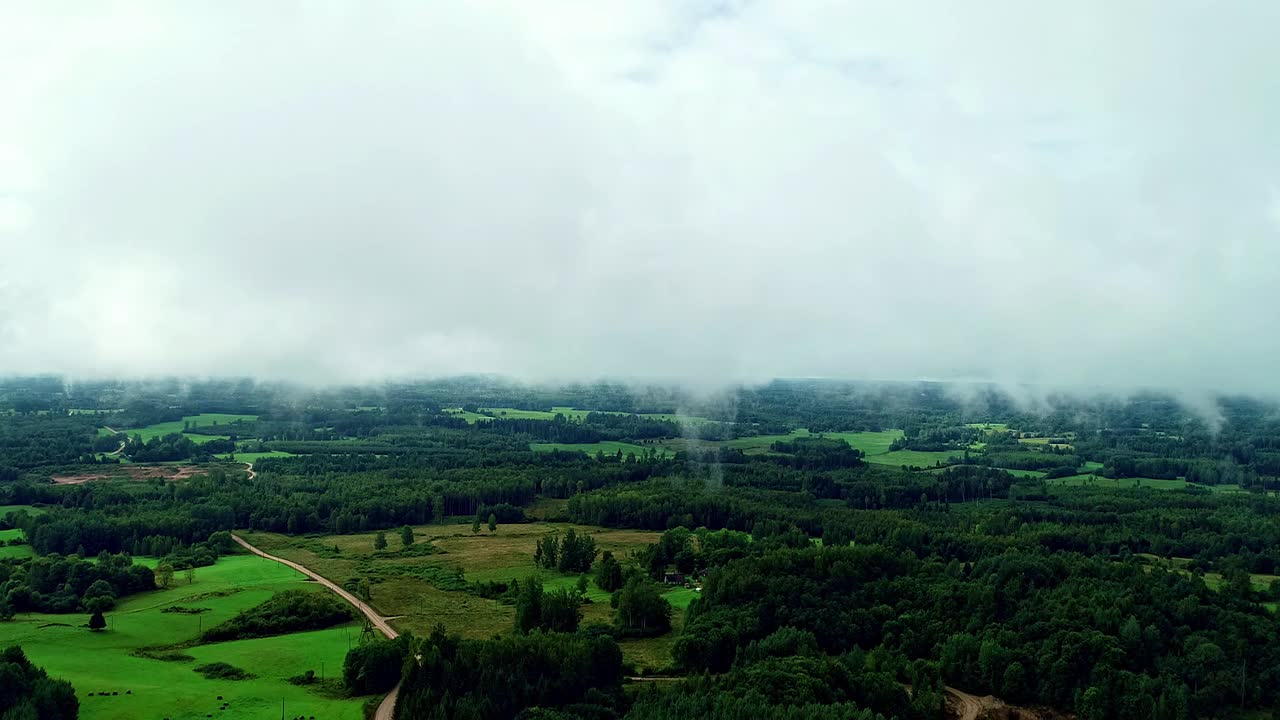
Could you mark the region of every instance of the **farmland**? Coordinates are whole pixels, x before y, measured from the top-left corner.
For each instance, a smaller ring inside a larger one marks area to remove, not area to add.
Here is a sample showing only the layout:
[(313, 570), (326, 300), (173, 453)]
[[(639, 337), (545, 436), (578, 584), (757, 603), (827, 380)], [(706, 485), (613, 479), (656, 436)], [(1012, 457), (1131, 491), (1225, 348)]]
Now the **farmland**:
[[(245, 554), (221, 558), (216, 565), (198, 569), (193, 585), (179, 579), (172, 588), (129, 597), (108, 613), (109, 629), (95, 633), (83, 628), (85, 615), (21, 614), (11, 623), (0, 623), (0, 645), (21, 643), (29, 656), (53, 675), (70, 680), (80, 696), (82, 718), (89, 720), (130, 720), (134, 718), (165, 717), (183, 720), (217, 712), (219, 694), (225, 698), (237, 718), (272, 720), (280, 716), (282, 700), (289, 713), (350, 720), (360, 720), (362, 700), (333, 697), (288, 683), (287, 678), (313, 668), (319, 674), (322, 662), (330, 674), (337, 673), (350, 643), (359, 638), (360, 626), (356, 624), (307, 633), (195, 646), (182, 651), (195, 659), (187, 662), (161, 661), (132, 654), (137, 648), (185, 642), (195, 637), (201, 628), (208, 628), (268, 599), (277, 590), (311, 586), (290, 569)], [(207, 662), (227, 662), (257, 676), (239, 681), (205, 679), (191, 668)], [(197, 615), (162, 611), (174, 606), (205, 609)], [(102, 691), (120, 694), (103, 696)]]
[[(234, 425), (239, 422), (251, 422), (257, 419), (257, 415), (214, 413), (203, 413), (185, 417), (181, 420), (154, 424), (143, 427), (130, 429), (114, 428), (130, 436), (139, 436), (143, 442), (159, 437), (175, 433), (183, 434), (194, 442), (201, 443), (216, 439), (226, 439), (229, 435), (208, 435), (186, 432), (184, 430), (197, 427), (209, 428), (215, 426), (226, 426), (229, 432), (235, 430)], [(99, 429), (100, 434), (111, 434), (104, 429)]]
[(634, 454), (639, 457), (647, 453), (667, 454), (667, 449), (661, 446), (644, 446), (631, 443), (612, 441), (601, 441), (593, 443), (531, 443), (530, 448), (536, 452), (566, 451), (575, 452), (584, 452), (593, 456), (599, 451), (609, 455), (620, 452), (625, 456), (629, 454)]
[[(133, 552), (148, 566), (203, 559), (211, 533), (232, 528), (263, 549), (302, 563), (368, 600), (419, 648), (447, 649), (431, 631), (439, 623), (473, 656), (602, 668), (603, 717), (644, 718), (696, 715), (793, 665), (826, 678), (835, 667), (895, 689), (927, 671), (964, 692), (1095, 718), (1076, 703), (1106, 674), (1117, 703), (1152, 697), (1187, 704), (1187, 718), (1240, 702), (1233, 679), (1245, 647), (1260, 677), (1243, 701), (1252, 712), (1270, 712), (1280, 697), (1263, 667), (1280, 667), (1276, 649), (1251, 639), (1277, 636), (1278, 571), (1280, 424), (1271, 432), (1252, 410), (1211, 436), (1170, 403), (1085, 403), (1051, 416), (995, 411), (977, 417), (927, 388), (811, 388), (803, 383), (742, 390), (734, 421), (705, 424), (672, 415), (622, 417), (637, 404), (613, 386), (566, 392), (501, 385), (480, 392), (472, 382), (380, 390), (336, 389), (312, 396), (263, 394), (244, 406), (218, 388), (203, 388), (188, 408), (166, 392), (111, 416), (32, 411), (2, 417), (0, 504), (43, 507), (41, 519), (22, 521), (33, 545), (6, 545), (22, 531), (0, 527), (4, 599), (20, 609), (14, 622), (0, 624), (0, 641), (19, 642), (39, 664), (75, 683), (89, 717), (273, 717), (284, 709), (355, 719), (362, 704), (334, 685), (296, 687), (284, 679), (309, 669), (333, 676), (355, 626), (186, 648), (190, 662), (151, 661), (135, 650), (192, 639), (200, 628), (288, 587), (310, 587), (274, 565), (233, 555), (197, 569), (194, 585), (147, 592), (109, 576), (124, 597), (99, 634), (82, 627), (101, 598), (89, 576), (111, 571), (98, 553)], [(125, 449), (126, 465), (106, 457), (120, 441), (97, 435), (102, 424), (165, 431), (156, 420), (182, 416), (246, 441), (198, 447), (178, 439)], [(596, 556), (580, 596), (581, 575), (535, 565), (536, 542), (586, 532), (619, 563), (616, 568)], [(1104, 649), (1142, 644), (1142, 652), (1109, 653), (1084, 672), (1042, 649), (1077, 647), (1082, 636)], [(654, 693), (622, 693), (614, 681), (653, 672), (714, 677), (712, 684), (654, 682)], [(932, 717), (922, 694), (862, 702), (885, 716)], [(192, 667), (223, 662), (254, 676), (240, 681), (206, 679)], [(270, 421), (228, 425), (236, 408), (271, 408)], [(1194, 559), (1174, 573), (1134, 558), (1162, 554)], [(54, 553), (92, 558), (62, 579)], [(565, 679), (563, 673), (524, 675), (496, 671), (540, 686)], [(427, 691), (410, 664), (403, 691), (422, 699)], [(762, 699), (741, 718), (790, 712)], [(805, 717), (841, 717), (839, 703), (819, 703)], [(485, 698), (484, 672), (460, 693)], [(227, 712), (208, 706), (210, 690), (231, 700)], [(242, 463), (257, 463), (261, 476), (247, 482)], [(690, 687), (689, 705), (664, 687)], [(655, 407), (697, 406), (658, 396)], [(415, 536), (405, 548), (398, 531), (407, 524)], [(160, 612), (168, 607), (205, 608), (203, 613)], [(512, 697), (505, 681), (488, 700)], [(982, 652), (1001, 658), (983, 670)], [(860, 460), (831, 439), (862, 451)]]
[[(425, 636), (438, 621), (464, 637), (485, 638), (510, 630), (514, 615), (513, 607), (466, 592), (466, 583), (519, 580), (538, 575), (547, 590), (575, 587), (579, 576), (536, 567), (533, 560), (534, 546), (541, 537), (570, 529), (591, 534), (601, 551), (609, 550), (620, 559), (658, 539), (659, 533), (540, 522), (524, 524), (500, 525), (494, 534), (485, 529), (473, 534), (469, 525), (416, 526), (414, 552), (404, 553), (395, 533), (389, 533), (389, 549), (375, 552), (372, 534), (339, 535), (302, 539), (267, 533), (241, 533), (245, 539), (265, 551), (297, 562), (340, 584), (351, 579), (370, 578), (372, 605), (398, 629)], [(610, 623), (609, 595), (590, 583), (582, 622)], [(624, 656), (646, 666), (665, 665), (650, 654), (655, 641), (623, 641)], [(665, 595), (675, 608), (683, 609), (696, 594), (688, 588), (669, 589)]]

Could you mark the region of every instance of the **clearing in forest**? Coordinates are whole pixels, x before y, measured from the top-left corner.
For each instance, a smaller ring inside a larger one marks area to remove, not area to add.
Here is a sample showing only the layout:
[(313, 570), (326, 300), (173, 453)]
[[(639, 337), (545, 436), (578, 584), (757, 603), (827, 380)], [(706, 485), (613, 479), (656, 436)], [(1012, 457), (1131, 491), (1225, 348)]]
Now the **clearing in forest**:
[[(277, 591), (298, 588), (322, 590), (283, 565), (246, 554), (223, 557), (214, 566), (198, 568), (191, 585), (178, 574), (171, 588), (129, 596), (107, 613), (108, 629), (98, 633), (86, 629), (87, 614), (19, 614), (13, 622), (0, 623), (0, 646), (20, 643), (29, 657), (52, 675), (71, 681), (78, 695), (82, 720), (133, 720), (137, 718), (202, 718), (209, 714), (253, 720), (274, 720), (280, 716), (283, 702), (286, 716), (362, 720), (363, 698), (345, 699), (324, 692), (319, 684), (307, 687), (290, 684), (287, 678), (313, 670), (330, 678), (339, 678), (347, 649), (358, 642), (362, 627), (357, 622), (330, 629), (265, 638), (199, 645), (177, 651), (190, 657), (189, 661), (159, 660), (133, 654), (138, 648), (187, 642), (209, 628), (267, 600)], [(208, 679), (193, 671), (193, 667), (222, 661), (251, 673), (255, 677), (240, 681)], [(227, 712), (217, 710), (225, 702), (229, 703)]]

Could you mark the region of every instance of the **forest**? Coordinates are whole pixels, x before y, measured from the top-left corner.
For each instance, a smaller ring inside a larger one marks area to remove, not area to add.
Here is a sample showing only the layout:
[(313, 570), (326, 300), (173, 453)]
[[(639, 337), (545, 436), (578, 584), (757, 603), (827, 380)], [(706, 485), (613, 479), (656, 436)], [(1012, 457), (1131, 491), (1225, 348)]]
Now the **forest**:
[[(155, 588), (155, 572), (134, 560), (148, 556), (172, 570), (207, 566), (235, 549), (229, 531), (257, 531), (313, 539), (381, 532), (383, 547), (406, 527), (471, 525), (473, 535), (501, 534), (501, 526), (558, 520), (584, 526), (657, 532), (658, 541), (630, 553), (601, 552), (590, 533), (551, 534), (528, 547), (538, 568), (579, 578), (578, 587), (543, 587), (542, 581), (464, 583), (476, 597), (496, 598), (514, 608), (516, 621), (496, 638), (464, 639), (453, 628), (354, 650), (343, 673), (349, 689), (380, 693), (400, 681), (398, 717), (651, 719), (700, 714), (712, 718), (942, 718), (954, 690), (1087, 720), (1232, 716), (1255, 718), (1280, 708), (1280, 409), (1264, 400), (1222, 396), (1212, 418), (1159, 393), (1085, 397), (1054, 394), (1019, 402), (995, 387), (952, 388), (938, 384), (783, 381), (732, 389), (732, 402), (687, 396), (676, 389), (603, 384), (540, 387), (486, 377), (322, 390), (246, 381), (57, 383), (34, 377), (0, 384), (0, 507), (0, 528), (30, 547), (30, 554), (0, 557), (0, 618), (33, 611), (72, 614), (108, 610), (116, 599)], [(305, 627), (326, 627), (348, 616), (309, 594), (283, 596), (207, 633), (213, 638), (261, 636), (287, 615)], [(659, 683), (632, 682), (618, 643), (670, 637)], [(671, 581), (697, 589), (686, 609), (673, 608), (660, 594)], [(582, 620), (589, 591), (608, 602), (608, 623)], [(193, 471), (177, 480), (143, 473), (176, 463)], [(200, 417), (238, 417), (213, 426)]]

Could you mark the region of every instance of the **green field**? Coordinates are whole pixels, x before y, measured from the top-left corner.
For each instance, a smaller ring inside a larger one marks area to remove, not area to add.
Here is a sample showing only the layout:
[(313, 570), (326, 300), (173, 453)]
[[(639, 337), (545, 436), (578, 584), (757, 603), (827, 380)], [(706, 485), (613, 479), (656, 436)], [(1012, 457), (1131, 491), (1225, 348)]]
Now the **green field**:
[(1046, 480), (1046, 484), (1053, 486), (1084, 486), (1104, 488), (1131, 488), (1139, 486), (1165, 490), (1186, 488), (1192, 485), (1183, 480), (1177, 479), (1128, 478), (1118, 479), (1111, 479), (1089, 474), (1079, 474), (1072, 476)]
[(465, 411), (460, 408), (445, 408), (442, 412), (465, 419), (468, 423), (473, 424), (481, 420), (488, 420), (492, 419), (489, 415)]
[[(227, 439), (227, 435), (203, 435), (191, 433), (183, 433), (185, 423), (191, 427), (228, 426), (238, 421), (255, 422), (258, 416), (217, 413), (204, 413), (199, 415), (183, 417), (184, 420), (159, 423), (136, 429), (116, 429), (131, 436), (139, 435), (144, 443), (154, 438), (176, 433), (182, 433), (194, 442), (203, 443), (215, 439)], [(98, 434), (109, 434), (101, 427)]]
[(1007, 423), (967, 423), (966, 427), (984, 430), (992, 432), (1006, 432), (1010, 429)]
[(556, 413), (536, 410), (524, 410), (513, 408), (500, 408), (480, 408), (481, 412), (493, 417), (503, 419), (521, 419), (554, 420)]
[(928, 451), (898, 450), (882, 454), (866, 457), (867, 462), (896, 466), (915, 466), (923, 468), (931, 468), (940, 463), (945, 465), (950, 458), (964, 455), (962, 451)]
[[(234, 453), (234, 462), (255, 463), (259, 460), (265, 458), (298, 457), (293, 453), (282, 451), (271, 451), (267, 452), (244, 452)], [(230, 460), (232, 456), (231, 454), (215, 456), (221, 460)]]
[[(381, 614), (397, 618), (391, 622), (397, 629), (427, 636), (436, 623), (443, 623), (448, 630), (475, 639), (511, 632), (515, 608), (459, 589), (441, 589), (431, 578), (461, 569), (466, 583), (505, 581), (536, 575), (543, 579), (544, 589), (573, 588), (579, 576), (536, 567), (533, 561), (534, 546), (544, 535), (573, 528), (592, 535), (601, 551), (608, 550), (621, 560), (631, 552), (658, 540), (660, 533), (544, 522), (499, 526), (496, 533), (471, 533), (469, 523), (419, 526), (415, 528), (418, 545), (429, 543), (441, 552), (427, 555), (399, 554), (400, 542), (394, 533), (388, 533), (389, 551), (378, 553), (373, 550), (373, 533), (302, 538), (262, 532), (242, 533), (245, 539), (266, 551), (296, 561), (338, 583), (351, 578), (370, 577), (372, 604)], [(669, 649), (675, 635), (649, 640), (623, 640), (620, 644), (627, 659), (640, 665), (663, 666), (670, 663)], [(583, 623), (612, 622), (609, 595), (589, 583)], [(691, 590), (675, 587), (664, 594), (677, 609), (688, 605)], [(676, 611), (672, 617), (678, 628), (684, 613)]]
[(28, 505), (0, 505), (0, 518), (2, 518), (11, 512), (24, 511), (31, 515), (37, 515), (44, 514), (45, 510), (39, 507)]
[[(7, 530), (0, 530), (0, 558), (18, 558), (33, 557), (35, 554), (32, 548), (27, 544), (11, 546), (6, 543), (10, 540), (23, 537), (23, 531), (19, 529), (11, 529)], [(5, 514), (0, 511), (0, 518)]]
[(581, 451), (593, 456), (598, 452), (602, 451), (607, 455), (612, 455), (620, 451), (625, 456), (633, 452), (638, 458), (643, 456), (646, 451), (660, 455), (667, 454), (667, 450), (660, 446), (644, 446), (615, 441), (602, 441), (594, 443), (531, 443), (530, 448), (536, 452), (550, 452), (555, 450), (576, 451)]
[(865, 456), (880, 455), (888, 453), (892, 443), (903, 436), (903, 431), (894, 429), (878, 432), (833, 432), (823, 433), (823, 437), (842, 439), (846, 441), (850, 446), (863, 452)]
[(798, 437), (808, 437), (811, 433), (806, 429), (797, 429), (788, 434), (766, 435), (752, 436), (735, 438), (724, 442), (723, 446), (742, 450), (745, 454), (757, 454), (769, 452), (771, 447), (774, 442), (793, 440)]
[[(249, 555), (224, 557), (215, 566), (198, 569), (194, 584), (189, 585), (179, 576), (173, 588), (131, 596), (108, 614), (109, 629), (98, 634), (84, 629), (85, 615), (20, 614), (13, 622), (0, 623), (0, 645), (21, 644), (28, 656), (52, 675), (72, 681), (81, 703), (80, 717), (89, 720), (126, 720), (169, 717), (175, 720), (193, 720), (211, 714), (227, 717), (273, 720), (280, 716), (282, 700), (287, 718), (299, 715), (352, 720), (362, 719), (362, 699), (336, 699), (287, 683), (287, 678), (313, 668), (319, 675), (322, 662), (329, 677), (337, 677), (350, 642), (359, 638), (359, 624), (285, 636), (197, 646), (184, 651), (196, 661), (168, 662), (131, 655), (135, 648), (190, 641), (197, 633), (269, 598), (275, 591), (299, 587), (318, 588), (284, 566)], [(192, 666), (215, 661), (227, 662), (258, 676), (242, 681), (209, 680), (192, 671)], [(171, 605), (208, 609), (199, 615), (160, 612)], [(231, 704), (228, 713), (219, 712), (218, 694)], [(119, 696), (99, 697), (102, 691), (117, 691)]]

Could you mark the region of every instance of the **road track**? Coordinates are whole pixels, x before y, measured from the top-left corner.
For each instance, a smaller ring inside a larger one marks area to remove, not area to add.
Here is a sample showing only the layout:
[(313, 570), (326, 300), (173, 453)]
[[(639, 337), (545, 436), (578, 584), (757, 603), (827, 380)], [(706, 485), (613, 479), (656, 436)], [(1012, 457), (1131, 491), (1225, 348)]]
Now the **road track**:
[[(237, 534), (232, 533), (233, 540), (253, 554), (280, 563), (301, 573), (324, 586), (357, 609), (388, 639), (398, 638), (398, 632), (389, 624), (388, 619), (380, 615), (369, 605), (348, 591), (324, 577), (300, 564), (268, 553), (249, 543)], [(374, 720), (392, 720), (399, 688), (397, 684), (384, 698), (375, 712)]]

